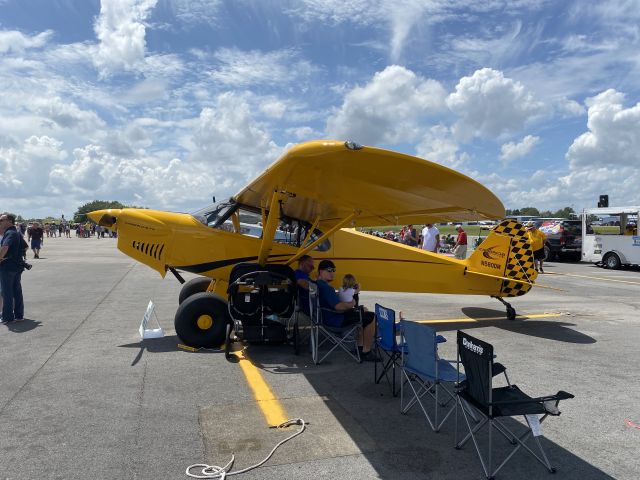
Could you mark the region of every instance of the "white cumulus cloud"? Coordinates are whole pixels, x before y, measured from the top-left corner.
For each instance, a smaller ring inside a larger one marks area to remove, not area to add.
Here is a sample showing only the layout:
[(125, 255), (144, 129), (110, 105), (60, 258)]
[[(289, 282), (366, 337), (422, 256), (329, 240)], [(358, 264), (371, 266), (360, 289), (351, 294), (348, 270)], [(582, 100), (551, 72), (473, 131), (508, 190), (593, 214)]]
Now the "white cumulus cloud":
[(343, 103), (327, 121), (327, 135), (331, 138), (346, 138), (365, 144), (396, 143), (415, 140), (421, 134), (420, 119), (443, 111), (446, 92), (440, 83), (434, 80), (424, 78), (401, 66), (392, 65), (377, 73), (368, 84), (354, 88), (346, 94)]
[(100, 13), (95, 22), (94, 29), (99, 42), (94, 57), (94, 63), (101, 73), (105, 75), (122, 70), (128, 71), (132, 70), (144, 59), (146, 46), (145, 36), (146, 30), (144, 22), (151, 10), (155, 7), (157, 0), (102, 0)]
[(503, 163), (505, 165), (517, 159), (528, 155), (532, 150), (540, 141), (540, 137), (537, 136), (527, 135), (519, 143), (509, 142), (502, 145), (500, 159)]
[(588, 117), (587, 126), (589, 131), (584, 133), (574, 140), (568, 151), (566, 156), (573, 168), (609, 165), (610, 166), (640, 166), (640, 102), (629, 108), (624, 107), (624, 94), (610, 88), (594, 97), (588, 98), (586, 102), (588, 109)]
[(465, 152), (460, 151), (460, 147), (452, 137), (450, 130), (446, 126), (438, 125), (430, 128), (423, 137), (416, 149), (416, 152), (419, 157), (447, 166), (447, 167), (459, 170), (467, 166), (470, 161), (470, 156)]
[(461, 78), (454, 92), (449, 95), (446, 102), (451, 111), (460, 117), (453, 127), (454, 133), (463, 140), (469, 140), (475, 137), (496, 138), (502, 135), (519, 131), (529, 122), (544, 113), (545, 108), (542, 102), (538, 101), (522, 84), (504, 76), (502, 72), (487, 68), (483, 68), (466, 77)]

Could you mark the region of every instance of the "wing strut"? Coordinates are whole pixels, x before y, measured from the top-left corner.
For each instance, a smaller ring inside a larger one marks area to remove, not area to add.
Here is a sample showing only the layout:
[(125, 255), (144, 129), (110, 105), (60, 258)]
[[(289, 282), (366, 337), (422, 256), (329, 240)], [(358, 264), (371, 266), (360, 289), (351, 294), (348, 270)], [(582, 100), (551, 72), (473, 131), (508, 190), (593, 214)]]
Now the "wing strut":
[(280, 210), (279, 203), (287, 197), (286, 193), (275, 191), (272, 196), (269, 210), (269, 214), (266, 219), (266, 223), (264, 223), (264, 218), (266, 214), (263, 208), (263, 227), (262, 240), (258, 257), (258, 263), (263, 266), (265, 265), (271, 251), (274, 240), (275, 233), (280, 220)]
[(361, 212), (355, 211), (350, 215), (346, 217), (328, 230), (321, 236), (313, 242), (307, 246), (301, 249), (292, 257), (286, 262), (286, 265), (291, 265), (295, 261), (312, 250), (318, 245), (326, 240), (333, 233), (346, 225)]

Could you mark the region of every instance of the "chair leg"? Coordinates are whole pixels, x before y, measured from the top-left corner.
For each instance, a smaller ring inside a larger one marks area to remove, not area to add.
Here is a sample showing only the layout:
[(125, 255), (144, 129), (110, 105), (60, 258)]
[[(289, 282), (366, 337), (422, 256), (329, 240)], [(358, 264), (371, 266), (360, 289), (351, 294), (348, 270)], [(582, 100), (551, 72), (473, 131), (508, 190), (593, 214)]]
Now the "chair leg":
[[(457, 448), (462, 446), (470, 436), (472, 440), (485, 475), (488, 478), (490, 478), (489, 474), (479, 447), (474, 434), (478, 427), (477, 424), (472, 430), (472, 428), (464, 408), (462, 408), (462, 413), (469, 430), (469, 434), (457, 446)], [(481, 422), (482, 426), (488, 419), (486, 417), (485, 421)]]
[(395, 353), (392, 354), (393, 357), (392, 360), (392, 396), (395, 397), (397, 396), (396, 391), (396, 365), (397, 357)]
[[(525, 420), (529, 428), (518, 437), (505, 426), (503, 425), (500, 426), (511, 434), (516, 441), (517, 444), (507, 457), (503, 461), (500, 465), (493, 473), (495, 475), (520, 448), (521, 446), (527, 451), (551, 473), (555, 473), (555, 468), (552, 467), (538, 438), (533, 436), (528, 419), (527, 420), (525, 415)], [(533, 437), (543, 457), (538, 456), (525, 442), (530, 435)], [(546, 414), (543, 418), (546, 418)]]

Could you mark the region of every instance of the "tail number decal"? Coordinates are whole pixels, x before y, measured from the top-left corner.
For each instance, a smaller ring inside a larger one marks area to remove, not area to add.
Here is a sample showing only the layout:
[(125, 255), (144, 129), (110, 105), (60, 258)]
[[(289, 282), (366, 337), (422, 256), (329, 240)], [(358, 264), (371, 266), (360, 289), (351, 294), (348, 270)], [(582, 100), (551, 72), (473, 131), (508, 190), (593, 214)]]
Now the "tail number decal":
[(486, 260), (481, 260), (481, 262), (480, 262), (482, 266), (490, 268), (499, 270), (501, 269), (501, 265), (492, 262), (484, 261)]

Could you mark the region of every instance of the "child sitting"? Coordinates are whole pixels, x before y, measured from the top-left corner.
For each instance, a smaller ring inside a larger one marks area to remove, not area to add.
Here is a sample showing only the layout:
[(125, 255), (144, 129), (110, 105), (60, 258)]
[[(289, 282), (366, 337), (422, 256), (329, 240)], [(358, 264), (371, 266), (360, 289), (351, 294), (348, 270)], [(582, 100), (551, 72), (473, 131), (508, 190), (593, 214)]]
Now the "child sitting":
[(359, 299), (359, 295), (360, 287), (355, 277), (350, 274), (346, 274), (343, 278), (343, 282), (342, 287), (337, 291), (341, 302), (349, 302), (355, 299), (355, 305), (358, 306)]

